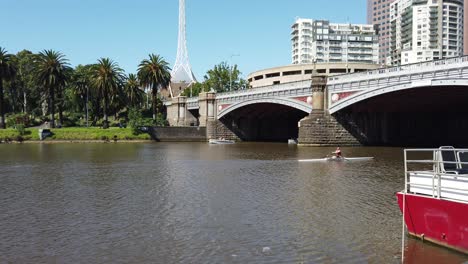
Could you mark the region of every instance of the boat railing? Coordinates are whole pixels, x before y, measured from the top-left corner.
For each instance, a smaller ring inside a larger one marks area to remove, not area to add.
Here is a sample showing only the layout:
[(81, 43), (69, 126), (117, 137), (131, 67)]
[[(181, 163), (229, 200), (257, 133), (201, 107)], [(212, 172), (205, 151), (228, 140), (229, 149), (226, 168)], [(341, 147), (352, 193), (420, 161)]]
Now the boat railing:
[(411, 193), (431, 196), (438, 199), (454, 200), (468, 202), (468, 168), (468, 154), (468, 149), (456, 149), (452, 147), (442, 147), (438, 149), (405, 149), (404, 154), (405, 176), (405, 193)]

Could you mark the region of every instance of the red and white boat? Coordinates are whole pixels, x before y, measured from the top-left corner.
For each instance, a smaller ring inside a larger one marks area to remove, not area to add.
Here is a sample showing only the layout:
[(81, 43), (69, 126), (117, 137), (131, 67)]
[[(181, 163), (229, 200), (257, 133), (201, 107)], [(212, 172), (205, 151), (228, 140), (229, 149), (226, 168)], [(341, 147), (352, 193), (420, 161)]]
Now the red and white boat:
[(456, 149), (452, 147), (442, 147), (438, 149), (405, 149), (405, 189), (396, 194), (399, 205), (408, 233), (413, 236), (468, 254), (468, 149)]

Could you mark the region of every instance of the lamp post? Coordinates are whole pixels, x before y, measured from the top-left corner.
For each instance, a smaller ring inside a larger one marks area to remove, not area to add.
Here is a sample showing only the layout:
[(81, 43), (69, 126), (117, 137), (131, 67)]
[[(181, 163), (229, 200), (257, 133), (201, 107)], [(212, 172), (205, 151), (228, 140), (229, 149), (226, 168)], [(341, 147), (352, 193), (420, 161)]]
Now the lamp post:
[(238, 54), (232, 54), (230, 57), (230, 78), (229, 91), (232, 91), (232, 69), (233, 71), (232, 62), (232, 57), (237, 56), (241, 56)]

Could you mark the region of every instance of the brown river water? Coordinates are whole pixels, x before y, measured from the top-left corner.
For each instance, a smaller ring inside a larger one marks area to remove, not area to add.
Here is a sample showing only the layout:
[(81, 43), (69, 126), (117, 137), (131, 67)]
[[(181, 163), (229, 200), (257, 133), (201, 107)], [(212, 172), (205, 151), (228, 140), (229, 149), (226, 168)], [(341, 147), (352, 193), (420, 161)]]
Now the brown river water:
[[(0, 263), (401, 263), (401, 216), (393, 193), (403, 188), (403, 151), (399, 148), (343, 148), (343, 156), (374, 156), (375, 161), (299, 163), (297, 159), (320, 158), (331, 152), (334, 148), (307, 148), (275, 143), (242, 143), (230, 145), (210, 145), (206, 143), (90, 143), (86, 144), (18, 144), (0, 145)], [(468, 263), (468, 256), (405, 237), (405, 263)]]

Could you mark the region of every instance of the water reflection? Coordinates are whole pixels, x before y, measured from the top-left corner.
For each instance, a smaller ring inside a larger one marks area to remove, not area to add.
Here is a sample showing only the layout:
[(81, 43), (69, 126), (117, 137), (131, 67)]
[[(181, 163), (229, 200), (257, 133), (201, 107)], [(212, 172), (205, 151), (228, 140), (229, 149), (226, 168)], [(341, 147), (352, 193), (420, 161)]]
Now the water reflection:
[(409, 238), (406, 244), (404, 255), (404, 263), (411, 264), (415, 263), (436, 264), (442, 263), (446, 264), (457, 263), (467, 263), (467, 256), (427, 242), (423, 242), (420, 240), (412, 238)]

